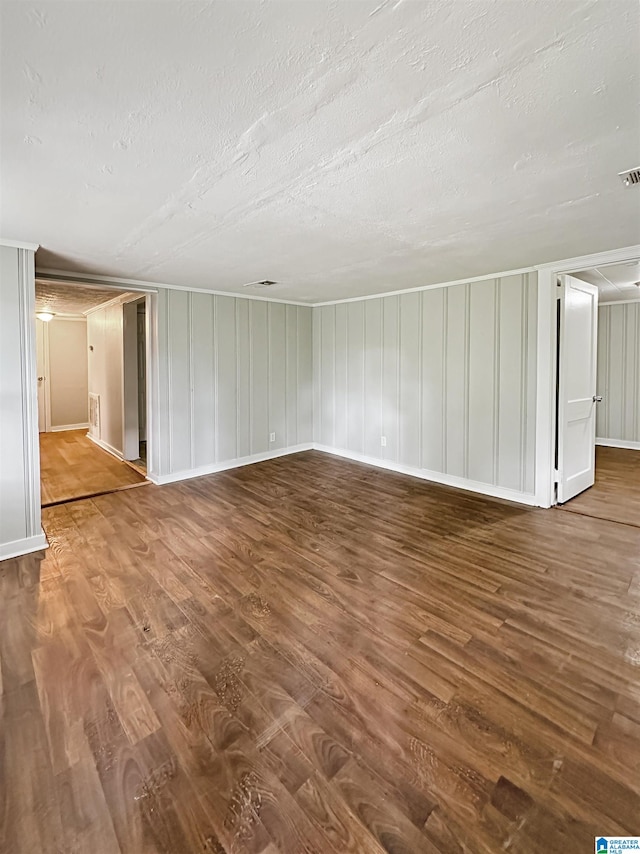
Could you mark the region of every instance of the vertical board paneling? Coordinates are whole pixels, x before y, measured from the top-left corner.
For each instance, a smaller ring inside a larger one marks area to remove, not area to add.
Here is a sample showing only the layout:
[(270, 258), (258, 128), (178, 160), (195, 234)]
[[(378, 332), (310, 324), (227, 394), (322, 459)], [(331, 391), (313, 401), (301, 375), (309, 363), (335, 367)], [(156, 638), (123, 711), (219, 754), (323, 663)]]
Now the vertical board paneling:
[(609, 306), (610, 316), (609, 368), (608, 387), (608, 411), (609, 429), (610, 435), (606, 438), (622, 437), (624, 433), (623, 415), (625, 394), (624, 385), (624, 358), (625, 306), (613, 306)]
[(312, 317), (313, 361), (313, 374), (312, 378), (313, 386), (313, 437), (315, 443), (322, 443), (322, 330), (324, 311), (322, 308), (318, 308), (312, 312)]
[(351, 449), (358, 453), (363, 453), (364, 449), (364, 364), (365, 352), (364, 329), (364, 302), (356, 302), (346, 304), (347, 314), (347, 338), (348, 342), (347, 357), (347, 442), (346, 447)]
[(251, 362), (252, 356), (249, 319), (250, 302), (242, 300), (235, 300), (236, 340), (237, 378), (236, 382), (237, 392), (237, 457), (249, 456), (251, 452), (251, 445), (250, 432), (252, 416), (251, 406), (252, 400), (252, 383)]
[(381, 455), (384, 460), (398, 461), (399, 457), (399, 422), (400, 418), (399, 401), (399, 348), (400, 344), (399, 333), (399, 296), (385, 297), (382, 302), (382, 385), (381, 418), (382, 435), (386, 437), (386, 446), (381, 447)]
[(635, 339), (637, 305), (627, 305), (624, 313), (623, 364), (622, 372), (623, 376), (623, 399), (622, 404), (623, 436), (630, 436), (634, 434), (634, 426), (638, 406), (638, 402), (633, 392), (635, 385), (636, 372), (638, 367), (635, 359), (637, 348), (637, 343)]
[(413, 293), (399, 297), (399, 308), (400, 312), (399, 331), (400, 336), (399, 345), (400, 356), (399, 373), (399, 458), (404, 464), (414, 467), (420, 467), (420, 442), (421, 434), (420, 415), (422, 403), (421, 364), (421, 293)]
[(448, 288), (425, 291), (422, 295), (422, 424), (422, 457), (421, 466), (428, 470), (439, 472), (445, 471), (444, 453), (444, 376), (446, 341), (446, 319), (445, 310)]
[(640, 442), (640, 302), (627, 304), (600, 306), (599, 310), (598, 331), (598, 354), (597, 379), (598, 393), (603, 396), (603, 402), (598, 406), (596, 431), (599, 439), (635, 443)]
[(312, 308), (297, 306), (297, 338), (298, 356), (297, 379), (297, 420), (298, 430), (296, 440), (297, 444), (313, 441), (314, 432), (313, 419), (313, 354), (312, 343), (313, 339), (312, 326)]
[(321, 408), (320, 437), (321, 444), (335, 446), (335, 306), (329, 306), (321, 309), (322, 315), (321, 327), (320, 384), (320, 404)]
[(603, 402), (596, 408), (596, 437), (609, 437), (607, 418), (609, 401), (608, 388), (608, 358), (609, 336), (609, 314), (608, 307), (600, 307), (598, 313), (597, 348), (597, 393), (603, 397)]
[(229, 460), (240, 456), (237, 440), (238, 436), (238, 367), (236, 329), (236, 300), (229, 297), (215, 296), (215, 327), (214, 331), (216, 359), (215, 389), (216, 393), (216, 421), (215, 428), (216, 450), (213, 462)]
[(499, 381), (500, 399), (498, 433), (499, 434), (497, 484), (510, 489), (520, 490), (522, 485), (522, 416), (524, 406), (522, 380), (523, 339), (522, 318), (524, 294), (522, 276), (514, 276), (501, 280), (500, 305), (500, 350)]
[(268, 382), (268, 353), (269, 347), (267, 318), (268, 302), (249, 301), (250, 330), (250, 347), (251, 361), (250, 365), (251, 383), (251, 391), (250, 454), (263, 453), (269, 449)]
[[(534, 494), (535, 472), (537, 285), (535, 273), (314, 309), (316, 344), (316, 414), (319, 443), (408, 466)], [(386, 447), (381, 446), (381, 436), (386, 436)]]
[(524, 480), (523, 491), (530, 494), (535, 494), (535, 468), (536, 411), (537, 399), (537, 340), (538, 318), (538, 292), (536, 275), (526, 274), (528, 299), (527, 316), (528, 329), (527, 338), (527, 349), (525, 356), (527, 375), (526, 404), (526, 431), (524, 455), (525, 476)]
[(275, 432), (275, 442), (270, 442), (267, 436), (267, 441), (269, 450), (283, 449), (286, 445), (286, 352), (285, 305), (276, 303), (267, 303), (269, 327), (268, 332), (269, 351), (268, 368), (269, 409), (268, 428), (268, 433)]
[(470, 290), (469, 353), (469, 424), (474, 426), (469, 432), (468, 443), (469, 454), (468, 475), (470, 479), (487, 483), (494, 483), (495, 424), (497, 388), (494, 368), (496, 353), (499, 344), (496, 327), (496, 281), (486, 281), (474, 285)]
[(191, 418), (191, 387), (192, 379), (190, 373), (190, 292), (170, 291), (168, 303), (169, 325), (169, 378), (171, 423), (170, 452), (171, 472), (192, 469)]
[(365, 408), (365, 429), (364, 442), (365, 454), (372, 457), (380, 457), (381, 453), (380, 438), (382, 434), (381, 413), (382, 375), (382, 300), (369, 300), (364, 303), (365, 321), (365, 362), (364, 366)]
[(347, 383), (348, 350), (347, 337), (347, 304), (335, 305), (335, 362), (334, 366), (335, 376), (335, 433), (334, 446), (342, 449), (348, 446), (347, 431), (347, 414), (348, 406)]
[(446, 339), (446, 386), (445, 390), (446, 406), (446, 473), (465, 478), (466, 444), (466, 411), (467, 389), (466, 365), (467, 359), (467, 323), (466, 316), (469, 285), (460, 285), (448, 288), (448, 302)]
[(285, 309), (285, 398), (286, 404), (284, 445), (288, 446), (297, 444), (298, 424), (298, 307), (286, 304)]
[(215, 390), (214, 375), (214, 312), (215, 298), (210, 295), (193, 293), (191, 301), (191, 332), (190, 337), (192, 358), (193, 410), (192, 432), (193, 436), (193, 464), (195, 468), (215, 461), (215, 409), (214, 394)]

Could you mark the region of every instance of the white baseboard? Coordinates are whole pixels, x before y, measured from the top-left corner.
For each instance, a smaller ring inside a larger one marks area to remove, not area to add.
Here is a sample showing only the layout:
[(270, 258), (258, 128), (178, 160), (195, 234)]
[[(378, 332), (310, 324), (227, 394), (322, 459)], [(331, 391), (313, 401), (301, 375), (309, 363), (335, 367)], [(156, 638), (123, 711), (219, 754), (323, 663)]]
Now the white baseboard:
[(83, 423), (66, 425), (51, 427), (51, 432), (59, 432), (71, 430), (88, 429), (90, 425), (87, 421), (87, 423)]
[(507, 488), (479, 482), (460, 477), (404, 465), (318, 444), (314, 444), (314, 449), (321, 452), (344, 458), (436, 483), (488, 496), (502, 499), (530, 506), (539, 506), (534, 494), (525, 493)]
[(104, 441), (93, 436), (89, 433), (87, 433), (87, 437), (96, 445), (121, 461), (124, 461), (122, 453)]
[(48, 548), (48, 542), (42, 529), (40, 534), (35, 536), (0, 544), (0, 560), (5, 560), (38, 551)]
[(607, 447), (634, 450), (640, 450), (640, 442), (636, 442), (629, 440), (620, 440), (612, 439), (596, 438), (596, 445)]
[(212, 474), (264, 461), (313, 449), (313, 443), (305, 443), (273, 451), (251, 455), (231, 460), (204, 466), (188, 470), (184, 470), (165, 475), (155, 475), (151, 473), (147, 475), (148, 479), (158, 485), (162, 485)]

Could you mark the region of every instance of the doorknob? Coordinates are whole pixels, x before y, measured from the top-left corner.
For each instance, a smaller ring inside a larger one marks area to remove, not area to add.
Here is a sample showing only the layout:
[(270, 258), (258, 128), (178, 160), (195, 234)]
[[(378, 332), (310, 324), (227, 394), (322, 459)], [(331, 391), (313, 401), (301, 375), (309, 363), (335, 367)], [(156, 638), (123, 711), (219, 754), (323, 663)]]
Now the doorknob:
[(45, 378), (41, 376), (37, 378), (39, 382), (43, 381), (44, 379)]
[(593, 402), (596, 403), (600, 403), (603, 401), (603, 397), (602, 396), (594, 395), (593, 398)]

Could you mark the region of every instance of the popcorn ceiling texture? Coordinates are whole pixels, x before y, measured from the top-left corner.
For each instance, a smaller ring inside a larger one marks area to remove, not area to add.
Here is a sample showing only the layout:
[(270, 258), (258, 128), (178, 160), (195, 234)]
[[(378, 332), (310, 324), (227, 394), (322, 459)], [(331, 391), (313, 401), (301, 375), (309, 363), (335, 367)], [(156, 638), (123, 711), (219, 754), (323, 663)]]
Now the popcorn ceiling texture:
[(117, 290), (88, 287), (75, 283), (59, 283), (44, 282), (37, 280), (35, 285), (36, 301), (36, 311), (40, 312), (49, 311), (55, 314), (72, 315), (83, 314), (89, 310), (113, 299), (123, 292)]
[(640, 194), (622, 187), (616, 172), (635, 165), (640, 147), (638, 67), (640, 8), (635, 0), (468, 2), (365, 0), (358, 2), (121, 3), (4, 2), (2, 10), (2, 236), (41, 243), (38, 266), (237, 292), (244, 283), (270, 277), (278, 282), (268, 296), (310, 301), (362, 295), (474, 276), (634, 244), (640, 231)]

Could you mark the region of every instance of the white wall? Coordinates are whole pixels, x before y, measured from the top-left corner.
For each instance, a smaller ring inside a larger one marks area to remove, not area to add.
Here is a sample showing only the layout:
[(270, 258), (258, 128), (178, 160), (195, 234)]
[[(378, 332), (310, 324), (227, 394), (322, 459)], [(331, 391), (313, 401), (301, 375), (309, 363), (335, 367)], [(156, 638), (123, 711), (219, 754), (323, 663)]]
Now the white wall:
[[(314, 366), (315, 396), (314, 439), (320, 446), (441, 481), (513, 497), (534, 496), (536, 372), (537, 286), (534, 273), (400, 295), (314, 308)], [(386, 447), (381, 447), (381, 437), (386, 436)]]
[[(87, 348), (87, 320), (70, 320), (62, 318), (55, 318), (47, 324), (49, 355), (49, 387), (52, 430), (83, 426), (88, 423), (88, 371)], [(43, 323), (37, 319), (38, 324)]]
[(41, 527), (38, 473), (38, 438), (34, 316), (35, 310), (34, 251), (0, 245), (0, 393), (0, 559), (47, 547)]
[(640, 449), (640, 302), (615, 305), (608, 305), (599, 307), (598, 332), (598, 355), (597, 378), (598, 394), (603, 395), (603, 402), (598, 405), (596, 431), (599, 442)]
[[(158, 294), (159, 398), (159, 423), (153, 426), (152, 446), (153, 466), (160, 482), (177, 478), (182, 473), (200, 473), (232, 463), (306, 445), (312, 442), (312, 308), (173, 290), (163, 290)], [(269, 433), (275, 433), (275, 441), (270, 442)]]
[(87, 317), (88, 369), (88, 392), (100, 395), (100, 434), (99, 439), (104, 446), (122, 456), (123, 451), (123, 305), (113, 304), (90, 312)]

